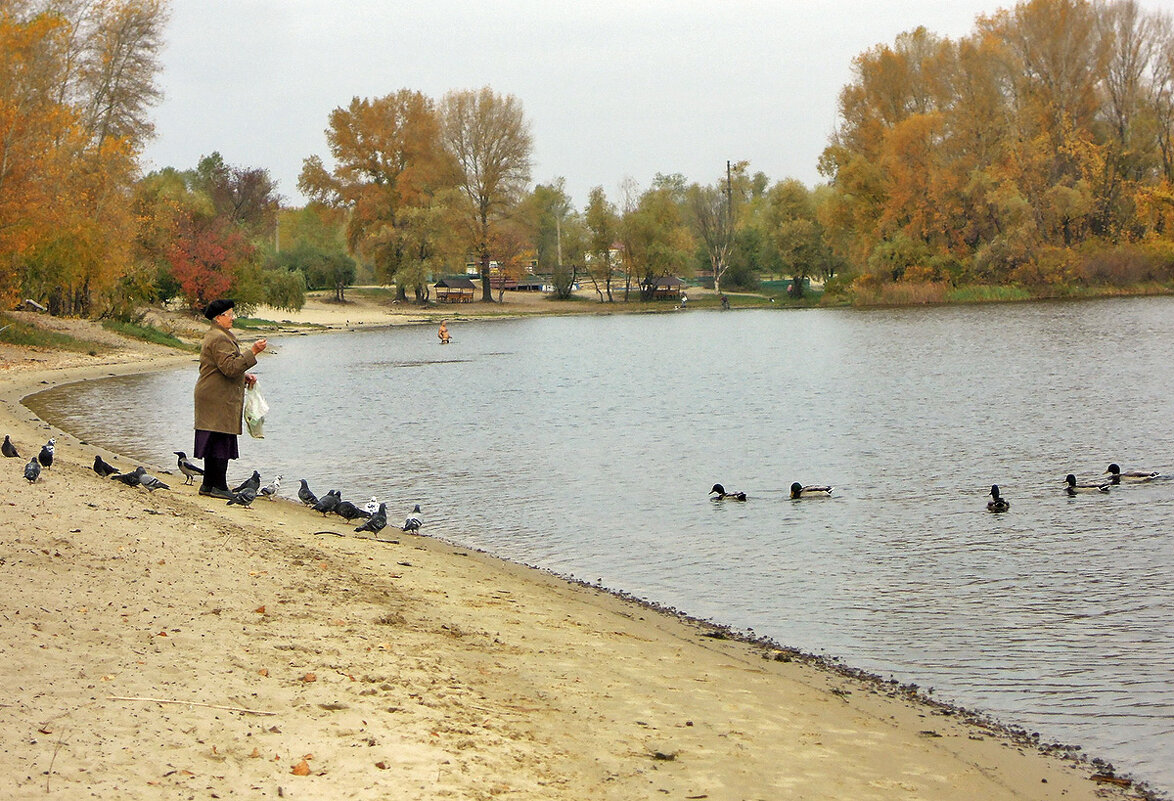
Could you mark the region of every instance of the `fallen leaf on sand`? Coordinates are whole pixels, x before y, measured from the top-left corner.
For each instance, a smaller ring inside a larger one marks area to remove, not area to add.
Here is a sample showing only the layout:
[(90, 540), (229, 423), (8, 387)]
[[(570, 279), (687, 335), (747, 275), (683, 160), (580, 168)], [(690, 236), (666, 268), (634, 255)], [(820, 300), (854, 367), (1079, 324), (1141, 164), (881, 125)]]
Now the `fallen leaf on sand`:
[(164, 637), (168, 636), (166, 632), (164, 631), (160, 631), (156, 636)]
[(308, 683), (317, 681), (317, 675), (311, 672), (310, 673), (306, 673), (302, 679), (303, 682)]
[(269, 676), (269, 672), (267, 668), (263, 668), (259, 670), (258, 669), (258, 674), (264, 677), (268, 677)]
[(265, 614), (266, 609), (265, 605), (263, 605), (254, 610), (254, 612), (261, 614)]
[(385, 762), (381, 761), (376, 763), (375, 762), (375, 767), (381, 770), (387, 770), (388, 768)]
[(249, 758), (260, 758), (260, 754), (259, 749), (255, 747), (249, 756)]
[(308, 776), (311, 772), (308, 762), (304, 759), (291, 769), (291, 774), (298, 776)]

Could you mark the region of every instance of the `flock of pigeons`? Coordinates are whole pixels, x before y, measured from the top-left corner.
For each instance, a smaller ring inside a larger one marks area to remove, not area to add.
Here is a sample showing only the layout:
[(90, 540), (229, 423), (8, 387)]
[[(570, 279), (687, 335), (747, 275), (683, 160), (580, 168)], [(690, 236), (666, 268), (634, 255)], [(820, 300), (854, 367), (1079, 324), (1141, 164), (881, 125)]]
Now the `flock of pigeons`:
[[(1109, 479), (1079, 482), (1074, 474), (1068, 474), (1065, 479), (1065, 493), (1070, 496), (1088, 493), (1108, 493), (1112, 486), (1124, 483), (1143, 483), (1158, 478), (1161, 474), (1156, 471), (1122, 471), (1117, 463), (1111, 463), (1103, 475), (1108, 475)], [(834, 488), (826, 485), (803, 485), (797, 482), (790, 486), (790, 498), (797, 499), (812, 497), (830, 497)], [(1010, 510), (1010, 502), (1002, 496), (998, 485), (992, 485), (989, 495), (992, 500), (987, 503), (987, 510), (994, 513), (1001, 513)], [(713, 485), (710, 494), (714, 501), (730, 500), (741, 501), (747, 500), (747, 494), (741, 491), (727, 492), (721, 483)]]
[[(297, 496), (302, 503), (323, 514), (335, 513), (350, 522), (360, 519), (365, 521), (355, 531), (376, 534), (387, 526), (387, 504), (378, 502), (373, 496), (362, 508), (342, 499), (340, 491), (333, 489), (319, 499), (310, 489), (305, 479), (301, 479)], [(142, 487), (152, 492), (158, 489), (170, 489), (169, 485), (148, 473), (142, 465), (129, 472), (124, 472), (104, 461), (100, 455), (95, 455), (93, 470), (99, 475), (133, 487)], [(249, 507), (257, 497), (276, 498), (284, 476), (278, 474), (268, 485), (262, 486), (260, 473), (254, 470), (251, 476), (231, 491), (227, 504)], [(31, 484), (40, 480), (42, 471), (51, 468), (54, 458), (56, 439), (51, 437), (42, 447), (37, 455), (31, 458), (24, 468), (24, 476)], [(176, 451), (178, 470), (185, 476), (185, 484), (192, 484), (195, 478), (204, 474), (203, 470), (188, 459), (184, 452)], [(402, 526), (402, 532), (418, 533), (422, 525), (420, 504), (416, 504)], [(9, 436), (5, 435), (0, 450), (4, 457), (22, 458)]]

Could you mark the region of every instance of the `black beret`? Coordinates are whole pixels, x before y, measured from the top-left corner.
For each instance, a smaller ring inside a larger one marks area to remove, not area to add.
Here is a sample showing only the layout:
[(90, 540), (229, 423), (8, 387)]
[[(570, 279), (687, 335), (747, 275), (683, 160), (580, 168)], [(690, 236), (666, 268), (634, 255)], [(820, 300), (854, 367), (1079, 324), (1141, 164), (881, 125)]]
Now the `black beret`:
[(204, 315), (207, 319), (212, 320), (229, 309), (233, 309), (235, 305), (235, 301), (231, 299), (218, 299), (209, 303), (204, 310)]

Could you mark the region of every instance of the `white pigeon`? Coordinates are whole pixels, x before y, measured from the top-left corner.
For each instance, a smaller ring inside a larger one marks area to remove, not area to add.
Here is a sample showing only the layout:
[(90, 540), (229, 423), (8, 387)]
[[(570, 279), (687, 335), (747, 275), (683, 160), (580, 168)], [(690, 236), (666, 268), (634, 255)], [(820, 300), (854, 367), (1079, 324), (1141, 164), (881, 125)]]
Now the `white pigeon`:
[(276, 497), (283, 478), (283, 474), (279, 474), (267, 485), (259, 490), (259, 495), (266, 497), (270, 500), (274, 500)]
[(369, 515), (373, 515), (379, 510), (379, 503), (376, 497), (372, 496), (362, 509)]

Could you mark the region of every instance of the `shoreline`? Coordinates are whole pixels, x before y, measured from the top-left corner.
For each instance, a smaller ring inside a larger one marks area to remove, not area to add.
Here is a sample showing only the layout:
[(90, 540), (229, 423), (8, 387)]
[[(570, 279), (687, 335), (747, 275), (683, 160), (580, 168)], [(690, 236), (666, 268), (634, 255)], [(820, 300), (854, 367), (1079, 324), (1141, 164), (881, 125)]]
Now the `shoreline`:
[[(439, 539), (384, 532), (385, 543), (371, 543), (291, 502), (240, 509), (202, 498), (171, 475), (172, 490), (150, 494), (102, 481), (87, 468), (95, 449), (61, 432), (55, 466), (37, 485), (27, 485), (11, 459), (3, 461), (4, 516), (16, 537), (0, 550), (12, 583), (3, 601), (5, 680), (14, 691), (0, 706), (6, 733), (3, 787), (14, 798), (93, 791), (97, 797), (165, 797), (179, 789), (230, 796), (247, 786), (265, 796), (320, 797), (325, 790), (350, 797), (419, 797), (630, 798), (661, 790), (673, 797), (1017, 798), (1154, 798), (1146, 788), (1128, 787), (1082, 754), (1033, 742), (1032, 737), (823, 658), (798, 654), (618, 593), (502, 560)], [(55, 431), (18, 401), (32, 391), (113, 373), (141, 372), (194, 359), (187, 354), (21, 373), (0, 392), (0, 422), (24, 453)], [(144, 583), (143, 572), (167, 592), (129, 603), (122, 592)], [(172, 704), (194, 700), (274, 715)]]

